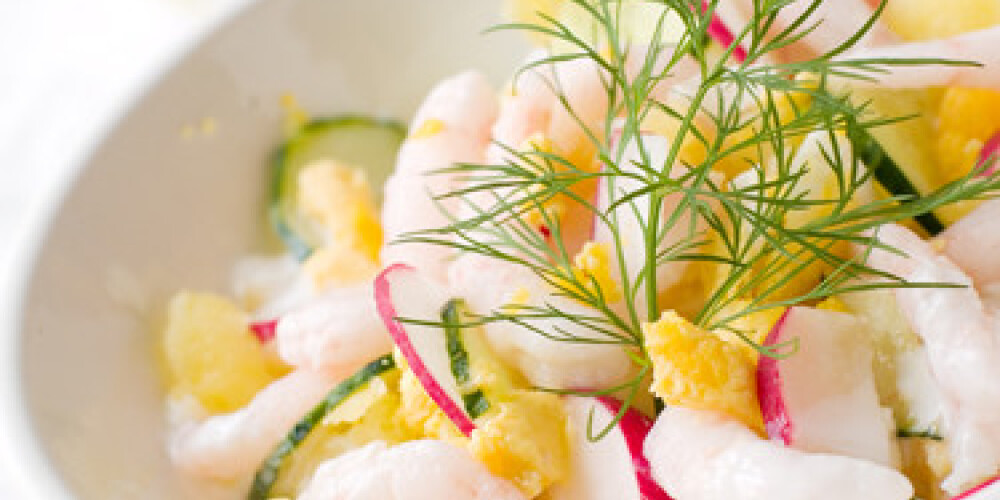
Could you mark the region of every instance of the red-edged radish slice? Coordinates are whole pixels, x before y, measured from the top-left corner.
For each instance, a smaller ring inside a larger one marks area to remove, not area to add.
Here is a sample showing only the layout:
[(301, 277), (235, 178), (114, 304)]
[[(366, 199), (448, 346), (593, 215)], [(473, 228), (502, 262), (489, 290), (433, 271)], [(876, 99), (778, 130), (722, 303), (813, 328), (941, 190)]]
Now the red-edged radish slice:
[(1000, 500), (1000, 476), (996, 476), (953, 498), (953, 500)]
[(977, 160), (977, 166), (980, 166), (992, 159), (992, 163), (978, 175), (986, 177), (993, 174), (996, 169), (997, 163), (1000, 163), (1000, 131), (998, 131), (986, 142), (981, 150)]
[(277, 319), (272, 319), (270, 320), (253, 322), (249, 325), (251, 331), (260, 343), (265, 344), (274, 339), (278, 321)]
[(440, 321), (440, 312), (447, 300), (445, 293), (439, 286), (422, 277), (416, 269), (406, 264), (395, 264), (386, 268), (376, 277), (374, 289), (377, 310), (396, 345), (406, 360), (410, 368), (429, 396), (462, 433), (468, 436), (476, 427), (469, 415), (464, 410), (458, 384), (452, 372), (444, 332), (439, 328), (428, 326), (402, 323), (396, 318), (404, 318), (429, 321)]
[[(769, 438), (790, 445), (793, 440), (793, 424), (789, 418), (789, 412), (785, 405), (785, 400), (782, 394), (782, 378), (777, 359), (761, 355), (756, 372), (756, 379), (759, 405), (765, 422), (765, 429)], [(764, 346), (774, 346), (780, 343), (785, 331), (784, 324), (792, 308), (788, 308), (781, 316), (772, 328), (764, 342)]]
[(804, 307), (792, 307), (787, 310), (768, 335), (765, 344), (771, 347), (797, 338), (798, 351), (783, 359), (762, 356), (758, 365), (757, 384), (760, 406), (769, 437), (803, 451), (835, 454), (864, 459), (884, 465), (890, 465), (894, 454), (891, 439), (893, 425), (890, 412), (879, 405), (872, 369), (872, 351), (861, 332), (864, 326), (851, 315), (834, 311)]
[(593, 410), (592, 430), (599, 430), (608, 425), (621, 409), (621, 402), (609, 397), (596, 398), (571, 396), (566, 398), (566, 406), (570, 428), (572, 462), (570, 474), (566, 481), (552, 487), (549, 497), (553, 500), (672, 500), (653, 479), (650, 466), (643, 453), (643, 443), (652, 424), (651, 420), (633, 408), (629, 408), (615, 427), (600, 440), (593, 442), (587, 438), (588, 421)]
[[(724, 48), (728, 48), (735, 43), (735, 37), (717, 14), (713, 12), (707, 31), (708, 36), (718, 43)], [(738, 45), (733, 48), (732, 55), (737, 62), (744, 62), (747, 58), (747, 51), (741, 46)], [(703, 11), (708, 8), (707, 2), (703, 2), (702, 7)]]

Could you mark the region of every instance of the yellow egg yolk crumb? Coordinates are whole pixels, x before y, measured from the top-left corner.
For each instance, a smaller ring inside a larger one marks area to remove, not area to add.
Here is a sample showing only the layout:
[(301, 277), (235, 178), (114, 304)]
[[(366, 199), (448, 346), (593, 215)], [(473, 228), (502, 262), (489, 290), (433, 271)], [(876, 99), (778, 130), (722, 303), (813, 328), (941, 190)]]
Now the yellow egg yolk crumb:
[(362, 171), (330, 161), (320, 161), (303, 168), (298, 177), (299, 192), (298, 205), (302, 214), (315, 223), (317, 228), (325, 237), (325, 244), (314, 251), (304, 266), (319, 288), (332, 284), (347, 284), (370, 278), (377, 272), (379, 251), (382, 245), (383, 235), (371, 189)]
[(937, 148), (938, 160), (946, 181), (955, 180), (969, 173), (976, 164), (983, 146), (992, 136), (1000, 131), (1000, 93), (994, 90), (952, 87), (946, 90), (939, 106)]
[(667, 404), (702, 410), (716, 411), (732, 416), (758, 432), (762, 432), (763, 426), (756, 395), (755, 360), (744, 350), (693, 324), (671, 311), (665, 311), (657, 322), (643, 324), (644, 343), (653, 367), (652, 391)]
[(446, 126), (442, 120), (434, 118), (430, 118), (423, 121), (410, 135), (409, 139), (423, 139), (435, 136), (445, 130)]

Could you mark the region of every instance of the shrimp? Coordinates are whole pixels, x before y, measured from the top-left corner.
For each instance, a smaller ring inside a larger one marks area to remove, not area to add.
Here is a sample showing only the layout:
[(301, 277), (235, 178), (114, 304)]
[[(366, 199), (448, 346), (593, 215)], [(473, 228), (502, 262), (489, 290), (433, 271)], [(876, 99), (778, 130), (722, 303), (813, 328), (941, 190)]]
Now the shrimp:
[(1000, 199), (994, 199), (983, 203), (968, 215), (957, 221), (939, 236), (938, 240), (943, 243), (943, 252), (960, 268), (968, 274), (981, 289), (1000, 282), (1000, 259), (995, 258), (1000, 252), (1000, 228), (995, 227), (1000, 218)]
[[(524, 162), (511, 151), (527, 152), (535, 150), (559, 154), (579, 169), (592, 170), (596, 148), (594, 141), (603, 137), (603, 125), (608, 106), (608, 96), (603, 84), (604, 72), (594, 61), (582, 60), (537, 64), (547, 55), (544, 50), (532, 52), (525, 64), (535, 66), (524, 71), (511, 85), (510, 94), (502, 99), (498, 117), (492, 131), (493, 143), (488, 147), (486, 155), (487, 162), (494, 165)], [(543, 207), (549, 215), (558, 217), (562, 244), (572, 252), (579, 248), (590, 231), (585, 207), (572, 201), (569, 196), (558, 196)], [(472, 198), (469, 213), (487, 210), (499, 199), (509, 199), (517, 194), (511, 192), (512, 188), (503, 188), (491, 193), (483, 191)], [(589, 180), (570, 187), (574, 194), (583, 199), (591, 199), (596, 183)], [(548, 234), (540, 217), (529, 222), (544, 234)], [(553, 168), (560, 169), (564, 165), (553, 163)]]
[[(503, 96), (500, 102), (497, 118), (492, 128), (492, 143), (488, 146), (486, 156), (488, 163), (499, 164), (516, 160), (508, 153), (508, 148), (516, 149), (536, 134), (546, 133), (552, 113), (552, 109), (556, 100), (548, 81), (544, 76), (541, 68), (524, 71), (516, 81), (511, 83), (509, 95)], [(530, 53), (524, 64), (532, 64), (545, 57), (545, 50), (538, 50)]]
[(277, 324), (276, 333), (277, 350), (282, 359), (292, 366), (324, 373), (336, 378), (342, 378), (376, 357), (391, 351), (393, 343), (375, 309), (373, 289), (371, 283), (352, 287), (333, 289), (302, 307), (283, 315)]
[(430, 174), (435, 170), (445, 168), (457, 163), (478, 163), (483, 161), (491, 126), (496, 116), (497, 106), (495, 93), (482, 75), (474, 72), (467, 72), (442, 81), (430, 93), (416, 114), (412, 124), (412, 133), (400, 149), (394, 174), (388, 179), (385, 186), (382, 219), (387, 244), (380, 253), (384, 262), (405, 262), (423, 270), (430, 276), (442, 280), (450, 251), (447, 247), (420, 243), (390, 244), (394, 239), (408, 232), (443, 227), (449, 223), (449, 214), (454, 214), (458, 208), (457, 200), (434, 201), (433, 197), (456, 189), (458, 182), (454, 175)]
[[(559, 389), (607, 388), (623, 382), (634, 370), (630, 358), (621, 345), (602, 343), (566, 342), (548, 338), (532, 328), (559, 337), (569, 335), (606, 341), (611, 338), (594, 333), (589, 328), (569, 320), (547, 318), (524, 321), (531, 327), (507, 322), (492, 322), (483, 326), (489, 342), (503, 360), (516, 367), (535, 385)], [(496, 312), (511, 304), (544, 307), (548, 304), (574, 316), (595, 317), (601, 313), (570, 299), (553, 295), (550, 286), (526, 267), (480, 255), (471, 254), (460, 257), (449, 270), (450, 284), (457, 293), (466, 298), (472, 310), (482, 314)]]
[[(609, 77), (597, 63), (587, 57), (558, 63), (551, 68), (550, 84), (565, 98), (565, 103), (554, 95), (547, 136), (583, 170), (596, 168), (583, 162), (592, 160), (594, 150), (593, 139), (604, 140), (604, 126), (610, 104), (606, 81)], [(652, 75), (657, 82), (650, 93), (655, 99), (664, 100), (673, 86), (698, 74), (699, 66), (688, 56), (683, 56), (667, 73), (666, 64), (673, 59), (674, 54), (668, 50), (662, 50), (652, 67)], [(647, 61), (649, 46), (633, 45), (626, 48), (625, 70), (628, 77), (634, 80)]]
[(312, 297), (316, 293), (314, 281), (301, 270), (301, 264), (290, 254), (276, 257), (250, 256), (239, 259), (233, 267), (232, 276), (232, 287), (234, 296), (251, 309), (255, 320), (268, 320), (281, 315)]
[(956, 494), (997, 472), (1000, 468), (1000, 385), (995, 382), (1000, 379), (1000, 320), (995, 311), (987, 309), (972, 284), (972, 280), (948, 258), (937, 254), (931, 245), (901, 226), (890, 225), (881, 227), (877, 234), (879, 241), (909, 254), (904, 256), (884, 250), (874, 250), (869, 257), (869, 265), (892, 273), (910, 282), (956, 283), (964, 288), (897, 288), (895, 293), (900, 309), (914, 331), (923, 340), (933, 376), (940, 387), (945, 400), (944, 420), (953, 467), (952, 472), (942, 485), (946, 491)]
[(784, 447), (778, 443), (761, 439), (742, 424), (721, 414), (678, 407), (668, 407), (659, 416), (644, 441), (644, 453), (650, 464), (655, 480), (676, 500), (755, 500), (765, 498), (772, 500), (868, 500), (909, 500), (913, 494), (912, 486), (902, 474), (890, 468), (860, 459), (828, 454), (815, 454)]
[(871, 74), (872, 80), (851, 79), (851, 85), (875, 85), (901, 89), (905, 88), (948, 87), (953, 86), (986, 88), (1000, 90), (1000, 51), (995, 50), (1000, 44), (1000, 25), (989, 28), (966, 33), (949, 38), (873, 48), (860, 48), (840, 57), (841, 60), (868, 60), (876, 58), (897, 58), (901, 59), (934, 58), (977, 62), (979, 66), (961, 65), (920, 65), (884, 66), (882, 72)]
[[(604, 129), (609, 103), (605, 83), (608, 79), (605, 71), (592, 61), (582, 59), (537, 65), (547, 54), (543, 49), (531, 53), (525, 64), (534, 66), (522, 73), (512, 86), (510, 95), (502, 98), (498, 117), (493, 129), (493, 143), (487, 148), (486, 161), (491, 164), (515, 163), (521, 161), (512, 151), (550, 148), (582, 170), (594, 170), (595, 143), (604, 139)], [(559, 206), (549, 214), (558, 214), (563, 246), (571, 253), (575, 253), (592, 234), (591, 214), (589, 208), (566, 197), (558, 197), (552, 202)], [(669, 75), (661, 75), (652, 94), (665, 98), (669, 89), (680, 79), (694, 75), (699, 69), (690, 57), (684, 56), (672, 67)], [(627, 52), (626, 70), (630, 78), (635, 78), (646, 62), (649, 47), (633, 46)], [(491, 193), (481, 193), (471, 198), (470, 209), (466, 215), (488, 209), (496, 199), (510, 199), (510, 189)], [(570, 187), (579, 199), (593, 200), (597, 182), (590, 180)], [(663, 73), (673, 54), (665, 49), (651, 68), (654, 73)]]
[(595, 149), (591, 135), (599, 139), (603, 137), (603, 125), (609, 105), (608, 95), (603, 82), (604, 74), (600, 66), (588, 57), (563, 62), (553, 68), (553, 84), (569, 106), (557, 97), (553, 97), (553, 103), (547, 135), (580, 169), (590, 170), (594, 166), (586, 163), (592, 160)]
[[(834, 2), (824, 0), (799, 28), (801, 30), (819, 22), (819, 26), (806, 34), (799, 40), (774, 52), (782, 62), (788, 62), (814, 59), (825, 53), (832, 51), (859, 31), (873, 14), (873, 8), (864, 0), (838, 0)], [(754, 2), (750, 0), (721, 0), (718, 5), (716, 11), (720, 19), (735, 35), (742, 31), (754, 14)], [(789, 27), (806, 12), (813, 0), (796, 0), (783, 7), (778, 13), (767, 37), (771, 38)], [(877, 21), (867, 33), (857, 41), (857, 46), (862, 47), (881, 45), (894, 42), (899, 39), (882, 23)]]
[(305, 370), (296, 370), (266, 387), (245, 407), (235, 412), (198, 419), (188, 415), (175, 415), (177, 422), (170, 435), (168, 445), (170, 457), (176, 466), (192, 476), (224, 480), (246, 480), (299, 419), (321, 400), (337, 384), (337, 379), (318, 373)]
[(322, 463), (297, 500), (435, 500), (448, 498), (470, 500), (525, 500), (524, 496), (509, 482), (493, 475), (480, 463), (462, 449), (441, 441), (433, 440), (416, 440), (390, 447), (383, 442), (377, 441)]

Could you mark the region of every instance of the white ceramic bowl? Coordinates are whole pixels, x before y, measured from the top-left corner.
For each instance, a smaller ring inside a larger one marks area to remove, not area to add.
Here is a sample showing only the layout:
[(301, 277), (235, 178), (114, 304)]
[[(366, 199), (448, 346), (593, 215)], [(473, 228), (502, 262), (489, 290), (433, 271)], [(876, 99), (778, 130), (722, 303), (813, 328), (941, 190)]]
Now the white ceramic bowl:
[[(156, 317), (168, 295), (180, 288), (224, 290), (232, 260), (260, 246), (267, 231), (261, 220), (267, 154), (280, 138), (282, 111), (278, 98), (287, 91), (295, 94), (304, 108), (318, 115), (341, 112), (364, 112), (406, 119), (435, 80), (468, 67), (482, 68), (499, 84), (522, 54), (511, 35), (482, 35), (480, 31), (498, 19), (498, 3), (479, 0), (269, 0), (247, 3), (192, 48), (163, 63), (162, 74), (127, 109), (77, 167), (29, 239), (30, 244), (19, 261), (7, 313), (1, 316), (0, 437), (12, 462), (6, 466), (24, 489), (18, 498), (161, 499), (186, 497), (168, 464), (163, 445), (163, 395), (156, 349)], [(215, 126), (213, 135), (200, 131), (206, 119)]]

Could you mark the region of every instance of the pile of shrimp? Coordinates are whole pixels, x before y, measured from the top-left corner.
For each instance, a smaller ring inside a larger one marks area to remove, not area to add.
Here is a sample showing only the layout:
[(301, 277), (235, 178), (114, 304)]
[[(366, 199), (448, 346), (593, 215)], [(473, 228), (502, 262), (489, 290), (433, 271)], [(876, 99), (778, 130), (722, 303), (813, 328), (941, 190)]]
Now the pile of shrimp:
[[(1000, 226), (1000, 201), (988, 201), (930, 241), (901, 226), (889, 225), (873, 231), (873, 236), (903, 252), (872, 251), (867, 263), (910, 282), (945, 282), (965, 285), (957, 288), (901, 288), (894, 291), (896, 307), (922, 343), (934, 382), (943, 396), (943, 433), (950, 469), (940, 488), (955, 496), (1000, 472), (1000, 278)], [(519, 76), (514, 87), (498, 93), (480, 73), (470, 71), (445, 79), (432, 89), (412, 119), (411, 131), (435, 121), (435, 134), (412, 134), (401, 146), (394, 174), (385, 183), (381, 219), (386, 243), (406, 233), (446, 226), (452, 213), (461, 216), (471, 208), (454, 198), (434, 198), (463, 186), (457, 175), (428, 174), (457, 163), (498, 164), (513, 160), (511, 152), (544, 144), (588, 170), (597, 169), (591, 137), (602, 130), (609, 106), (600, 68), (591, 60), (579, 59), (542, 65)], [(370, 280), (321, 290), (278, 291), (255, 315), (279, 317), (273, 347), (291, 371), (262, 390), (241, 410), (208, 416), (174, 404), (168, 449), (175, 466), (190, 476), (243, 484), (294, 425), (336, 385), (371, 360), (392, 351), (393, 344), (376, 311)], [(754, 499), (862, 499), (909, 500), (914, 490), (896, 469), (853, 458), (803, 451), (765, 439), (741, 422), (709, 410), (671, 406), (660, 412), (643, 448), (657, 482), (675, 500)], [(378, 441), (328, 460), (317, 469), (299, 499), (517, 499), (525, 496), (504, 479), (493, 475), (465, 450), (443, 441), (425, 439), (392, 445)], [(843, 59), (933, 57), (980, 61), (981, 66), (900, 66), (855, 84), (900, 89), (959, 86), (1000, 90), (1000, 26), (936, 40), (905, 42), (881, 21)], [(588, 306), (555, 296), (546, 283), (522, 266), (480, 255), (460, 254), (446, 246), (412, 242), (386, 245), (380, 250), (381, 265), (406, 263), (468, 302), (472, 309), (487, 312), (502, 307), (524, 289), (535, 306), (562, 300), (559, 308), (589, 314)], [(500, 358), (534, 385), (560, 389), (614, 387), (635, 374), (631, 354), (614, 345), (557, 342), (524, 327), (492, 322), (485, 327), (485, 336)], [(863, 0), (825, 1), (814, 16), (822, 25), (772, 56), (785, 62), (813, 56), (834, 48), (869, 18), (874, 6)], [(587, 215), (564, 213), (563, 244), (573, 253), (591, 241), (609, 243), (611, 236), (592, 231)], [(719, 3), (720, 19), (736, 33), (752, 12), (751, 0), (730, 0)], [(681, 283), (688, 263), (672, 263), (659, 270), (657, 283), (664, 289)], [(697, 68), (684, 65), (658, 85), (663, 95), (694, 77)], [(535, 327), (588, 336), (579, 324), (551, 318)], [(808, 2), (793, 2), (772, 27), (775, 33), (786, 27)], [(640, 231), (638, 224), (625, 224), (621, 231)], [(541, 50), (527, 57), (530, 62), (546, 55)]]

